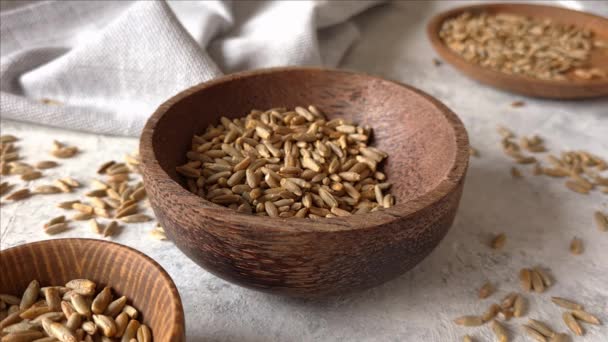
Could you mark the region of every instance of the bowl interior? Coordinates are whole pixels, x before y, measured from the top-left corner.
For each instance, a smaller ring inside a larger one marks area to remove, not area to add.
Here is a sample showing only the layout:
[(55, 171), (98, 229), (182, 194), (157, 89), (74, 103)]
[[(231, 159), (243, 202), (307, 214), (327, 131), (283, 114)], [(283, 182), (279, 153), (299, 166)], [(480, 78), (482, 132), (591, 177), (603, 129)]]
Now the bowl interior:
[(42, 286), (61, 285), (72, 279), (85, 278), (96, 282), (98, 290), (104, 286), (111, 286), (114, 292), (114, 298), (123, 295), (127, 296), (129, 304), (133, 305), (140, 313), (139, 320), (151, 327), (155, 341), (182, 341), (184, 332), (184, 318), (180, 297), (170, 277), (157, 263), (143, 254), (128, 247), (100, 240), (82, 239), (57, 239), (37, 242), (19, 246), (2, 251), (0, 255), (0, 267), (4, 275), (0, 278), (0, 292), (20, 296), (31, 280), (37, 279)]
[(393, 185), (392, 192), (397, 198), (397, 207), (434, 189), (446, 176), (454, 165), (458, 148), (456, 133), (453, 126), (458, 118), (444, 114), (448, 109), (427, 95), (407, 86), (367, 75), (334, 70), (287, 68), (235, 75), (195, 87), (178, 95), (161, 107), (160, 111), (165, 111), (155, 124), (152, 139), (154, 154), (161, 168), (175, 181), (184, 186), (184, 180), (175, 172), (175, 167), (186, 162), (185, 153), (190, 149), (192, 134), (201, 134), (210, 124), (217, 125), (221, 116), (232, 118), (244, 116), (252, 109), (268, 109), (274, 107), (292, 107), (313, 104), (330, 118), (342, 117), (359, 124), (372, 126), (374, 130), (373, 145), (389, 153), (389, 157), (384, 166), (384, 171)]

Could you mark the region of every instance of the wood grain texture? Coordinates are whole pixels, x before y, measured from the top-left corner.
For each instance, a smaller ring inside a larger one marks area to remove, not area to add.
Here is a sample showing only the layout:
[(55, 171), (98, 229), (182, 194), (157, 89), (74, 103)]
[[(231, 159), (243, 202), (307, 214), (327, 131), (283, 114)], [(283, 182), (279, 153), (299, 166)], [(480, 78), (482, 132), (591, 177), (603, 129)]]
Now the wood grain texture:
[(111, 286), (116, 296), (126, 295), (130, 303), (140, 311), (138, 319), (151, 327), (155, 341), (185, 341), (185, 327), (182, 303), (176, 287), (167, 273), (153, 260), (142, 253), (128, 247), (107, 241), (88, 239), (55, 239), (26, 244), (0, 251), (0, 268), (2, 272), (0, 279), (0, 293), (6, 293), (20, 296), (31, 280), (36, 279), (42, 286), (61, 285), (72, 279), (85, 278), (94, 281), (99, 289), (103, 286)]
[[(444, 21), (457, 16), (465, 12), (479, 13), (484, 12), (491, 14), (506, 13), (537, 18), (548, 18), (557, 23), (572, 25), (591, 30), (597, 38), (608, 41), (608, 19), (587, 13), (553, 6), (525, 4), (479, 4), (455, 8), (441, 13), (432, 18), (427, 27), (428, 37), (437, 53), (445, 60), (467, 76), (480, 82), (497, 88), (528, 96), (561, 99), (575, 99), (608, 96), (608, 78), (587, 80), (576, 78), (563, 81), (551, 80), (543, 80), (525, 76), (511, 75), (477, 65), (469, 62), (446, 46), (438, 35)], [(591, 54), (590, 65), (608, 71), (608, 49), (593, 49)]]
[[(205, 269), (229, 281), (258, 290), (294, 296), (322, 296), (363, 289), (380, 284), (399, 275), (413, 267), (434, 249), (451, 225), (459, 203), (468, 162), (468, 137), (462, 124), (455, 114), (435, 99), (409, 86), (359, 73), (311, 68), (275, 68), (231, 75), (190, 88), (167, 101), (150, 118), (142, 134), (140, 148), (145, 186), (155, 213), (169, 236), (184, 253)], [(262, 109), (281, 106), (290, 107), (312, 103), (332, 118), (337, 116), (374, 127), (374, 145), (390, 153), (384, 169), (393, 186), (391, 191), (398, 200), (394, 207), (369, 214), (319, 220), (270, 218), (243, 214), (214, 204), (187, 191), (183, 180), (175, 171), (175, 167), (184, 163), (192, 135), (203, 131), (208, 125), (217, 123), (221, 115), (233, 118), (242, 116), (254, 108)]]

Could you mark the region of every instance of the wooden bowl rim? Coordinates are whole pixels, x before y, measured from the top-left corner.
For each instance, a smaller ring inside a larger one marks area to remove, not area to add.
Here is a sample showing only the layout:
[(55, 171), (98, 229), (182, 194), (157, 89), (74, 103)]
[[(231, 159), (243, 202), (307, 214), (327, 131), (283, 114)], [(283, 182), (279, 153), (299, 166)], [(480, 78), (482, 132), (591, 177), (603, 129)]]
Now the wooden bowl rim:
[[(360, 229), (369, 229), (405, 218), (443, 199), (455, 189), (466, 173), (469, 157), (469, 144), (467, 132), (458, 116), (437, 99), (414, 87), (390, 80), (360, 72), (316, 67), (294, 67), (290, 66), (260, 69), (231, 74), (195, 85), (180, 92), (161, 104), (148, 120), (140, 136), (140, 152), (144, 174), (163, 176), (159, 179), (150, 177), (163, 192), (176, 194), (184, 203), (183, 207), (195, 210), (205, 217), (211, 217), (215, 220), (224, 224), (227, 229), (244, 229), (239, 227), (275, 233), (304, 232), (321, 232), (344, 231)], [(446, 175), (434, 188), (416, 198), (400, 203), (390, 208), (364, 214), (366, 219), (361, 221), (361, 216), (326, 218), (314, 221), (304, 218), (271, 218), (241, 213), (231, 209), (214, 204), (190, 192), (172, 179), (159, 164), (154, 153), (152, 140), (156, 126), (160, 120), (174, 104), (195, 93), (223, 83), (237, 81), (247, 77), (294, 71), (302, 71), (318, 73), (338, 73), (347, 76), (360, 76), (376, 81), (389, 83), (406, 89), (425, 99), (442, 114), (454, 132), (456, 152)]]
[(603, 78), (587, 80), (549, 80), (539, 79), (527, 76), (515, 75), (503, 73), (489, 68), (485, 68), (469, 62), (461, 56), (447, 47), (439, 36), (440, 27), (444, 21), (468, 11), (477, 12), (487, 9), (494, 9), (498, 11), (505, 8), (512, 7), (528, 8), (537, 10), (542, 8), (558, 12), (562, 12), (572, 15), (585, 16), (592, 20), (605, 21), (608, 26), (608, 19), (591, 13), (571, 9), (557, 6), (523, 3), (484, 3), (455, 7), (439, 13), (432, 17), (427, 26), (427, 34), (432, 45), (439, 54), (449, 63), (453, 65), (460, 71), (461, 67), (452, 63), (451, 59), (457, 59), (461, 63), (469, 65), (495, 78), (516, 82), (533, 83), (545, 86), (557, 87), (565, 89), (570, 89), (573, 87), (598, 86), (608, 86), (608, 78)]
[(169, 332), (169, 336), (183, 336), (185, 333), (185, 318), (182, 301), (177, 288), (175, 284), (170, 276), (163, 267), (150, 257), (142, 252), (131, 247), (121, 244), (115, 242), (88, 238), (62, 238), (58, 239), (52, 239), (42, 240), (18, 245), (0, 251), (0, 257), (5, 253), (16, 251), (16, 250), (30, 248), (34, 250), (42, 245), (51, 245), (62, 242), (85, 244), (91, 244), (112, 245), (119, 249), (124, 250), (126, 253), (142, 259), (160, 272), (161, 276), (165, 282), (167, 282), (170, 288), (170, 292), (171, 302), (174, 307), (175, 315)]

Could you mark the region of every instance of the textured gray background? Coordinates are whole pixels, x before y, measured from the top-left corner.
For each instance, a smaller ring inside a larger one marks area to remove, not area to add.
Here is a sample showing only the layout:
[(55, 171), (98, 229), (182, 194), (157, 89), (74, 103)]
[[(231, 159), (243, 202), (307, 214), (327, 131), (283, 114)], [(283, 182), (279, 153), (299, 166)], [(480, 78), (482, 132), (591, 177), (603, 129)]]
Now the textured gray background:
[[(502, 154), (495, 128), (497, 124), (503, 124), (522, 134), (541, 133), (551, 150), (586, 149), (608, 159), (608, 100), (558, 101), (528, 99), (494, 90), (465, 78), (448, 65), (434, 67), (431, 60), (435, 55), (425, 37), (424, 25), (432, 14), (451, 5), (445, 2), (401, 2), (376, 8), (356, 19), (364, 36), (344, 62), (342, 67), (376, 74), (411, 84), (435, 96), (459, 114), (468, 129), (472, 145), (480, 150), (482, 157), (471, 161), (462, 203), (454, 226), (439, 247), (416, 268), (394, 281), (364, 292), (322, 301), (307, 301), (282, 298), (250, 291), (225, 282), (200, 269), (169, 242), (157, 242), (145, 236), (152, 224), (130, 225), (114, 240), (145, 252), (165, 267), (177, 284), (185, 306), (188, 341), (455, 341), (468, 332), (482, 341), (494, 340), (489, 327), (463, 328), (451, 324), (451, 319), (462, 314), (479, 313), (509, 291), (518, 290), (516, 275), (519, 268), (539, 264), (550, 268), (558, 283), (542, 295), (528, 295), (531, 317), (548, 321), (557, 330), (565, 331), (558, 309), (547, 300), (552, 295), (571, 297), (581, 302), (604, 322), (608, 322), (608, 234), (599, 232), (592, 223), (592, 212), (598, 208), (608, 212), (607, 197), (596, 192), (587, 197), (567, 191), (560, 180), (532, 176), (526, 167), (524, 180), (512, 180), (508, 172), (513, 163)], [(92, 135), (3, 121), (1, 133), (12, 133), (23, 138), (20, 145), (28, 161), (45, 159), (51, 141), (58, 138), (81, 146), (84, 152), (76, 158), (62, 162), (62, 167), (44, 173), (50, 177), (69, 175), (85, 180), (93, 176), (97, 165), (108, 159), (118, 159), (137, 148), (136, 139)], [(1, 248), (49, 238), (42, 233), (41, 223), (60, 212), (52, 204), (76, 196), (56, 195), (52, 197), (35, 197), (24, 202), (2, 204), (0, 221)], [(608, 326), (597, 327), (586, 325), (587, 335), (574, 341), (607, 341)], [(503, 252), (492, 252), (485, 243), (495, 232), (505, 232), (509, 239)], [(498, 293), (485, 300), (476, 300), (476, 290), (486, 279), (498, 283)], [(584, 240), (586, 249), (582, 257), (568, 254), (568, 242), (576, 235)], [(525, 319), (515, 319), (507, 324), (515, 341), (527, 341), (518, 326)], [(77, 228), (58, 237), (96, 237), (82, 224)], [(608, 14), (607, 3), (586, 1), (583, 5), (598, 13)], [(526, 107), (512, 109), (510, 102), (524, 99)]]

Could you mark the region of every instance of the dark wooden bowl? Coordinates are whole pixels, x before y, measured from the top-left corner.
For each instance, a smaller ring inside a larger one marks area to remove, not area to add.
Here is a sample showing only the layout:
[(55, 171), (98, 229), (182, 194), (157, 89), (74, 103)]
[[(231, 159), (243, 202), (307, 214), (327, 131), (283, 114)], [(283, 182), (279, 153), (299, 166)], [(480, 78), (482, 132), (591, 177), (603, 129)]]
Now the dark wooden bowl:
[[(412, 87), (368, 75), (345, 71), (289, 67), (246, 72), (223, 77), (185, 90), (161, 105), (148, 121), (141, 136), (140, 149), (145, 184), (153, 209), (168, 235), (183, 252), (205, 269), (229, 281), (254, 289), (280, 294), (308, 297), (343, 293), (378, 285), (405, 272), (418, 263), (435, 248), (452, 224), (460, 198), (468, 162), (468, 139), (466, 131), (458, 117), (440, 102)], [(314, 104), (331, 118), (338, 116), (374, 127), (374, 144), (390, 154), (383, 170), (393, 184), (392, 191), (399, 203), (393, 208), (363, 215), (319, 220), (271, 218), (244, 214), (216, 205), (187, 191), (183, 180), (175, 171), (175, 167), (185, 162), (193, 134), (200, 134), (209, 124), (217, 124), (221, 115), (233, 118), (245, 115), (253, 108), (290, 107)]]
[(148, 325), (152, 329), (154, 341), (185, 341), (185, 330), (184, 315), (181, 300), (176, 287), (170, 277), (160, 265), (144, 254), (131, 248), (116, 243), (100, 240), (71, 238), (48, 240), (26, 244), (0, 251), (0, 269), (2, 273), (0, 280), (0, 292), (21, 296), (30, 281), (36, 279), (44, 286), (64, 284), (71, 279), (82, 278), (90, 279), (100, 285), (109, 285), (117, 294), (127, 296), (129, 303), (138, 309), (141, 314), (138, 319)]
[[(440, 29), (445, 20), (458, 16), (465, 12), (479, 13), (484, 12), (491, 14), (506, 13), (538, 18), (548, 18), (558, 23), (573, 25), (590, 30), (598, 37), (605, 41), (608, 41), (608, 19), (587, 13), (554, 6), (506, 3), (504, 4), (481, 4), (458, 7), (441, 13), (432, 18), (427, 27), (427, 34), (436, 52), (445, 60), (467, 76), (480, 82), (497, 88), (528, 96), (559, 99), (572, 99), (608, 96), (608, 78), (586, 80), (567, 74), (568, 80), (559, 81), (555, 80), (543, 80), (525, 76), (511, 75), (487, 68), (482, 67), (468, 61), (447, 47), (439, 36)], [(608, 71), (608, 49), (594, 49), (591, 54), (590, 65)]]

